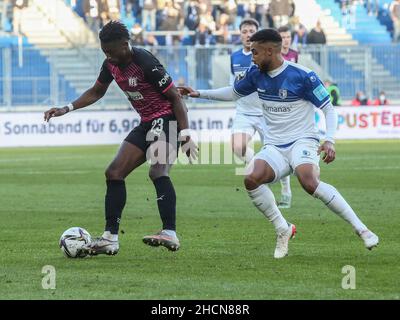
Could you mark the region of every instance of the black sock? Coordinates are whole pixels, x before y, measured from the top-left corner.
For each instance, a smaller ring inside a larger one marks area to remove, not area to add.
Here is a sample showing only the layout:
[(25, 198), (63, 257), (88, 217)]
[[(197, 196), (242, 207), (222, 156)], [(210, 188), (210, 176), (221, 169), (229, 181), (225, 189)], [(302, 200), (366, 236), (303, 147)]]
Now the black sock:
[(118, 234), (119, 225), (123, 209), (125, 205), (126, 201), (126, 189), (124, 180), (107, 180), (107, 190), (105, 198), (105, 210), (106, 224), (105, 231), (110, 231), (111, 234)]
[(176, 196), (174, 188), (170, 178), (166, 176), (162, 176), (154, 180), (153, 182), (156, 189), (157, 197), (157, 202), (160, 215), (163, 225), (163, 229), (176, 230)]

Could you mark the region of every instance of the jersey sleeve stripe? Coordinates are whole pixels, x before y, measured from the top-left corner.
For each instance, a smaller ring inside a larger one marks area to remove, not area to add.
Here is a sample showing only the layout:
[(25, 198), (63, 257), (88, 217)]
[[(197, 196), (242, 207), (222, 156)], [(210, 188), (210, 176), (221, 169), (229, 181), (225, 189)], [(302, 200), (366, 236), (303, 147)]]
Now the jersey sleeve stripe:
[(238, 96), (240, 97), (244, 97), (246, 95), (243, 95), (237, 92), (235, 88), (233, 88), (233, 92)]
[(317, 108), (322, 109), (324, 108), (324, 107), (330, 103), (330, 99), (327, 99), (327, 101), (325, 101), (322, 105)]
[(172, 87), (173, 83), (172, 81), (168, 86), (168, 87), (163, 90), (162, 93), (164, 93), (170, 89)]

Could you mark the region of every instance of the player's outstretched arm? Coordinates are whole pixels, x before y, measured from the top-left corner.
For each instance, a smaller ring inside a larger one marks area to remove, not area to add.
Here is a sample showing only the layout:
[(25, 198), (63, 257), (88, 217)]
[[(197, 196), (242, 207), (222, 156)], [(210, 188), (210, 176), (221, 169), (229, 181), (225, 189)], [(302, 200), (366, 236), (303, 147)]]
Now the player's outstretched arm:
[(44, 120), (49, 121), (53, 117), (58, 117), (63, 115), (71, 111), (83, 108), (92, 104), (96, 102), (103, 97), (106, 92), (108, 88), (109, 84), (103, 84), (98, 81), (90, 88), (86, 91), (77, 99), (68, 105), (63, 107), (54, 107), (44, 112)]
[(239, 98), (235, 93), (232, 86), (225, 87), (216, 89), (202, 90), (196, 90), (186, 86), (179, 86), (178, 89), (181, 95), (186, 95), (190, 97), (196, 98), (200, 98), (212, 100), (223, 101), (234, 101), (238, 99)]

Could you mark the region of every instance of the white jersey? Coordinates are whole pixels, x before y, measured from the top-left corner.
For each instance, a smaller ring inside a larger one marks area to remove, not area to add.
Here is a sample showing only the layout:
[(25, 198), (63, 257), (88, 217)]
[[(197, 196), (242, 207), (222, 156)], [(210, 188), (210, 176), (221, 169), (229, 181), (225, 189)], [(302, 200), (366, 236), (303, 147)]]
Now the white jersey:
[(302, 66), (292, 62), (284, 61), (281, 67), (273, 71), (267, 73), (262, 73), (256, 66), (252, 66), (243, 77), (236, 78), (234, 86), (234, 90), (237, 95), (241, 97), (257, 92), (262, 104), (263, 113), (266, 123), (265, 141), (269, 144), (281, 147), (288, 146), (292, 144), (299, 139), (304, 138), (309, 138), (319, 141), (319, 133), (316, 126), (315, 119), (315, 112), (314, 107), (322, 109), (330, 103), (329, 95), (318, 76), (312, 71)]
[[(245, 52), (241, 49), (231, 54), (231, 84), (233, 84), (235, 77), (240, 77), (244, 75), (247, 70), (251, 67), (252, 63), (252, 52)], [(254, 93), (239, 99), (236, 102), (236, 113), (241, 114), (254, 116), (257, 115), (259, 116), (263, 115), (260, 101), (256, 92)]]

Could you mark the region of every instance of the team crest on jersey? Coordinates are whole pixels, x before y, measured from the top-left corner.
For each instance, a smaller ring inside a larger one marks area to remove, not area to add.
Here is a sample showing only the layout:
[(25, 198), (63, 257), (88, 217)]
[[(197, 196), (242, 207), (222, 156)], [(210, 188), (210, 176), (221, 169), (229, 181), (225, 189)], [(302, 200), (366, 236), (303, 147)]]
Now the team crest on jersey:
[(243, 79), (245, 76), (245, 72), (239, 72), (241, 73), (237, 73), (236, 76), (235, 81), (239, 81)]
[(128, 79), (129, 85), (131, 87), (136, 87), (137, 85), (138, 79), (137, 77), (133, 77)]
[(287, 90), (285, 89), (279, 89), (279, 97), (282, 99), (286, 99), (287, 95)]

